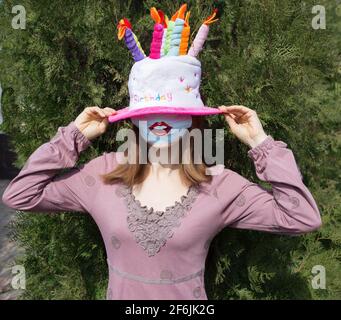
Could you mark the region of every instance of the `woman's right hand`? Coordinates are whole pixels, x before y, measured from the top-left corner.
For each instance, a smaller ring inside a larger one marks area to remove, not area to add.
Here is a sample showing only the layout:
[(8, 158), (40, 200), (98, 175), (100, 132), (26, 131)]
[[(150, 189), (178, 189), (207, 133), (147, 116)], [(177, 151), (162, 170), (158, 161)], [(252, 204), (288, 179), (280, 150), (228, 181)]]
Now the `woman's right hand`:
[(104, 108), (99, 108), (97, 105), (92, 107), (86, 107), (82, 113), (76, 118), (74, 122), (77, 128), (90, 140), (92, 140), (103, 134), (106, 130), (109, 124), (108, 120), (108, 116), (116, 113), (116, 110), (108, 107)]

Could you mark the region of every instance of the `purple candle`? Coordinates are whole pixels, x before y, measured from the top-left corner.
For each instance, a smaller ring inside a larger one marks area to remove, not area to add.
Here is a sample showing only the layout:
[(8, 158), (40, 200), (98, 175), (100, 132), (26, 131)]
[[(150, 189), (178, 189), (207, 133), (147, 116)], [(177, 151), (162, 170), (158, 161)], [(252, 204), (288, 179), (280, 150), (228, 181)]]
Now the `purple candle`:
[(124, 18), (122, 19), (121, 19), (117, 27), (118, 29), (118, 39), (120, 40), (124, 37), (126, 45), (132, 54), (135, 61), (139, 61), (145, 58), (146, 56), (144, 53), (142, 48), (138, 41), (137, 37), (136, 36), (133, 32), (131, 26), (131, 24), (128, 19)]
[(141, 51), (134, 37), (132, 30), (127, 28), (125, 32), (125, 37), (124, 35), (126, 45), (132, 54), (135, 61), (139, 61), (145, 58), (145, 56)]

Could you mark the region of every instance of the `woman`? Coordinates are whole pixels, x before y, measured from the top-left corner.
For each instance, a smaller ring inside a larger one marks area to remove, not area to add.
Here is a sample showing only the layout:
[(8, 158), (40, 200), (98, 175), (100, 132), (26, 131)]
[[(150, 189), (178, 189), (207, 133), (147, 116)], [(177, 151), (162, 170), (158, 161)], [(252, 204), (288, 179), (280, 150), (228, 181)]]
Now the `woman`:
[[(162, 164), (155, 162), (143, 165), (118, 163), (118, 152), (105, 153), (78, 168), (74, 167), (68, 174), (56, 176), (59, 170), (74, 166), (80, 153), (86, 149), (94, 139), (104, 133), (108, 126), (108, 117), (117, 112), (110, 108), (88, 107), (68, 126), (59, 128), (57, 134), (51, 141), (40, 146), (30, 157), (18, 176), (11, 181), (2, 198), (6, 205), (18, 210), (29, 211), (77, 211), (90, 213), (102, 234), (108, 256), (109, 277), (107, 299), (207, 299), (204, 284), (204, 265), (211, 239), (225, 227), (257, 230), (280, 234), (297, 235), (313, 231), (321, 226), (321, 217), (317, 206), (311, 194), (303, 182), (293, 154), (284, 142), (275, 140), (265, 133), (255, 111), (243, 106), (220, 106), (221, 110), (232, 133), (242, 142), (249, 146), (248, 156), (254, 161), (257, 177), (272, 184), (272, 191), (268, 191), (228, 168), (208, 177), (204, 173), (205, 165)], [(167, 125), (171, 122), (165, 114), (153, 118), (158, 122), (162, 119)], [(155, 126), (148, 126), (148, 134), (153, 137)], [(148, 141), (148, 136), (140, 129), (140, 136)], [(139, 127), (136, 121), (144, 119), (136, 118), (133, 122)], [(159, 148), (170, 147), (163, 143)], [(177, 143), (182, 137), (172, 142)], [(162, 132), (166, 136), (170, 133)], [(195, 120), (191, 117), (186, 120)]]

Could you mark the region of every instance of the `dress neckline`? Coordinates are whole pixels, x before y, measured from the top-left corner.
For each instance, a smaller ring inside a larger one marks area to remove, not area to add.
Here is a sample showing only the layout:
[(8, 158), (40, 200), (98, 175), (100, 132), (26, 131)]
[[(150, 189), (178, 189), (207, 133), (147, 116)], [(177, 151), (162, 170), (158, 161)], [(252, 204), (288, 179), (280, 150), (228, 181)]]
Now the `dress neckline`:
[(179, 200), (177, 200), (171, 205), (166, 206), (164, 210), (157, 210), (153, 208), (155, 207), (149, 207), (146, 205), (142, 205), (142, 203), (135, 196), (131, 187), (127, 188), (130, 195), (131, 199), (139, 208), (147, 213), (151, 213), (155, 212), (159, 213), (163, 213), (174, 210), (176, 208), (180, 205), (181, 206), (182, 206), (187, 202), (191, 202), (194, 200), (193, 197), (197, 192), (195, 192), (196, 186), (192, 185), (187, 189), (187, 190), (186, 194), (182, 195)]
[(128, 228), (134, 235), (135, 241), (145, 250), (149, 257), (156, 255), (166, 243), (168, 239), (172, 237), (175, 231), (175, 229), (181, 225), (181, 220), (187, 215), (200, 192), (198, 185), (193, 185), (188, 189), (186, 194), (181, 196), (180, 200), (178, 200), (172, 205), (167, 206), (163, 211), (156, 210), (152, 207), (148, 208), (147, 205), (142, 205), (140, 201), (135, 198), (132, 192), (132, 188), (124, 184), (123, 184), (117, 188), (116, 193), (119, 197), (124, 197), (128, 213), (126, 217)]

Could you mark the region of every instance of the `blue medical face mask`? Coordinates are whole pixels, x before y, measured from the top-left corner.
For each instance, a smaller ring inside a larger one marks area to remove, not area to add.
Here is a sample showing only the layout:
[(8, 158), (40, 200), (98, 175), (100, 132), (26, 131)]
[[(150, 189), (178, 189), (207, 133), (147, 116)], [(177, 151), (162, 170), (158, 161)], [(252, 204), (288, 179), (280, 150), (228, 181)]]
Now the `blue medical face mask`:
[(173, 143), (181, 138), (187, 131), (191, 127), (192, 123), (192, 116), (188, 115), (164, 114), (152, 114), (141, 117), (135, 117), (131, 119), (134, 125), (136, 125), (139, 129), (140, 134), (144, 140), (148, 143), (158, 147), (166, 146)]

